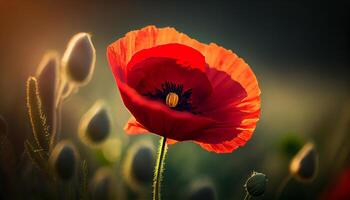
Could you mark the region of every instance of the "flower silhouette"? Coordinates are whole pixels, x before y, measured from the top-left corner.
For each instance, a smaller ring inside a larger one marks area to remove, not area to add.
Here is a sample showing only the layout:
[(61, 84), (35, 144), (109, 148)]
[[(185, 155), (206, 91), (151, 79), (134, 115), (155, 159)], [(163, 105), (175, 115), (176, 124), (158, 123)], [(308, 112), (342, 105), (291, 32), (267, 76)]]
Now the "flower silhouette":
[(109, 45), (107, 51), (108, 60), (124, 103), (133, 116), (125, 126), (126, 133), (135, 134), (150, 132), (167, 138), (167, 143), (171, 144), (180, 141), (194, 141), (206, 150), (221, 153), (231, 152), (238, 147), (243, 145), (250, 139), (259, 119), (260, 109), (260, 91), (256, 77), (248, 64), (234, 53), (215, 44), (203, 44), (172, 28), (157, 28), (153, 26), (148, 26), (140, 30), (129, 32), (122, 38)]

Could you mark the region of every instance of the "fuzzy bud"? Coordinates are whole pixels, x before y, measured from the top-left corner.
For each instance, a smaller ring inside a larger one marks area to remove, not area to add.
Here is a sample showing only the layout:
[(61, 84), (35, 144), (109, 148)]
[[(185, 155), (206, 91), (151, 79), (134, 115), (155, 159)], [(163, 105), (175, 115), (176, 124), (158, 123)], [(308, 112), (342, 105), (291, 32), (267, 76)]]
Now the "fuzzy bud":
[(109, 113), (107, 108), (104, 102), (100, 101), (97, 101), (84, 115), (81, 120), (79, 127), (79, 136), (84, 143), (92, 145), (96, 145), (99, 144), (104, 141), (109, 136), (111, 129), (111, 122)]
[(312, 181), (314, 178), (316, 174), (318, 165), (318, 154), (315, 148), (313, 143), (307, 143), (307, 144), (303, 146), (303, 147), (292, 160), (290, 164), (290, 172), (292, 176), (301, 181)]
[(48, 151), (49, 147), (50, 137), (50, 133), (48, 132), (48, 128), (45, 114), (43, 113), (42, 106), (41, 98), (39, 92), (39, 88), (37, 79), (34, 77), (29, 77), (27, 81), (26, 90), (26, 97), (27, 95), (26, 101), (28, 112), (29, 117), (33, 135), (37, 146), (45, 151)]
[(264, 194), (266, 189), (266, 185), (268, 180), (265, 174), (256, 172), (253, 172), (252, 174), (247, 180), (245, 184), (245, 187), (248, 194), (255, 197), (260, 196)]
[(142, 191), (148, 184), (149, 186), (153, 179), (153, 170), (155, 162), (155, 151), (151, 143), (143, 141), (135, 144), (128, 150), (126, 160), (124, 164), (124, 174), (128, 183), (133, 190), (138, 191)]
[(78, 33), (69, 41), (68, 46), (63, 56), (62, 61), (63, 68), (64, 72), (64, 76), (70, 81), (78, 85), (84, 85), (91, 79), (95, 66), (96, 52), (91, 40), (91, 35), (87, 33)]
[(64, 181), (68, 181), (69, 180), (76, 175), (78, 160), (78, 155), (77, 151), (75, 147), (71, 142), (67, 141), (61, 141), (56, 145), (51, 154), (49, 160), (50, 165), (55, 175), (60, 179)]
[(202, 199), (211, 200), (216, 200), (217, 198), (216, 191), (214, 186), (213, 183), (208, 180), (197, 180), (191, 184), (190, 191), (187, 198), (189, 200), (204, 200)]
[(58, 76), (58, 65), (59, 67), (58, 53), (53, 51), (45, 54), (40, 64), (36, 73), (36, 77), (38, 81), (38, 86), (41, 100), (42, 104), (42, 110), (46, 117), (48, 127), (48, 131), (50, 135), (54, 135), (53, 131), (54, 131), (56, 125), (55, 116), (55, 110), (56, 96), (59, 77)]
[(111, 200), (116, 199), (116, 193), (115, 191), (117, 186), (114, 174), (113, 173), (109, 168), (102, 168), (98, 169), (93, 178), (90, 186), (91, 198), (91, 199), (95, 200), (93, 199), (100, 200), (98, 199)]

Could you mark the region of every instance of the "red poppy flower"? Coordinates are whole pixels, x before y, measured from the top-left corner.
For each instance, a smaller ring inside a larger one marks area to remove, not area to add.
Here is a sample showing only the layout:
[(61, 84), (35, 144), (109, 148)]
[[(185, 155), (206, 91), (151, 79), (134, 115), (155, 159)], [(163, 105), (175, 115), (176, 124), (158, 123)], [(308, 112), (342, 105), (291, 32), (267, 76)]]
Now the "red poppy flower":
[(125, 127), (126, 132), (132, 134), (151, 132), (167, 138), (167, 143), (174, 143), (178, 141), (194, 141), (207, 150), (219, 153), (231, 152), (238, 147), (244, 145), (250, 138), (259, 119), (260, 109), (260, 90), (255, 76), (251, 69), (244, 61), (231, 51), (212, 43), (208, 45), (199, 42), (182, 33), (177, 32), (174, 28), (157, 28), (153, 26), (148, 26), (143, 29), (129, 32), (122, 38), (109, 45), (107, 52), (108, 60), (124, 103), (133, 116)]
[(330, 185), (329, 186), (326, 190), (326, 191), (321, 194), (320, 200), (336, 200), (346, 200), (350, 199), (350, 189), (349, 191), (350, 185), (350, 167), (348, 167), (348, 168), (344, 170), (336, 180), (335, 182)]

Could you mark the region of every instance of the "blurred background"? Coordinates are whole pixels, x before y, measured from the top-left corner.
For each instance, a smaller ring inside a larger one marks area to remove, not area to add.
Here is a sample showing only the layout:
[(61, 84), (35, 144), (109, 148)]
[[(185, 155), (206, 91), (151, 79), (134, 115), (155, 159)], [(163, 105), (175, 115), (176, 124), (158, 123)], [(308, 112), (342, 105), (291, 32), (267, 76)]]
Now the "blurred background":
[[(8, 121), (9, 132), (8, 136), (13, 145), (14, 157), (20, 158), (23, 151), (23, 142), (31, 133), (25, 105), (25, 82), (29, 75), (34, 75), (43, 55), (49, 50), (57, 50), (62, 55), (71, 37), (77, 32), (87, 32), (92, 34), (92, 41), (96, 49), (96, 67), (91, 81), (65, 102), (62, 113), (62, 138), (72, 139), (78, 147), (81, 157), (88, 161), (90, 178), (98, 167), (105, 166), (113, 168), (116, 174), (117, 181), (123, 182), (123, 178), (119, 171), (131, 145), (141, 140), (149, 140), (154, 146), (158, 145), (158, 137), (153, 135), (137, 136), (128, 136), (123, 131), (123, 127), (130, 115), (122, 103), (106, 58), (106, 47), (129, 31), (153, 24), (159, 27), (171, 26), (204, 43), (214, 42), (233, 51), (246, 60), (257, 76), (262, 92), (262, 114), (254, 135), (247, 145), (229, 154), (218, 154), (207, 152), (191, 142), (180, 143), (169, 147), (164, 177), (163, 192), (164, 199), (182, 199), (184, 194), (195, 180), (209, 179), (215, 187), (218, 199), (243, 199), (245, 194), (243, 185), (253, 170), (266, 174), (268, 178), (266, 194), (258, 199), (272, 199), (283, 178), (288, 175), (289, 161), (306, 141), (313, 141), (319, 154), (319, 165), (317, 177), (310, 183), (301, 183), (295, 180), (289, 182), (282, 195), (283, 199), (319, 199), (331, 187), (346, 168), (350, 167), (350, 132), (349, 19), (349, 1), (343, 1), (239, 1), (157, 1), (135, 0), (102, 2), (96, 1), (10, 1), (0, 0), (0, 94), (0, 114)], [(120, 152), (112, 160), (105, 157), (100, 149), (86, 147), (79, 139), (77, 132), (79, 122), (82, 116), (99, 98), (106, 101), (111, 110), (112, 132), (109, 137), (118, 141), (114, 151)], [(40, 187), (28, 191), (41, 193)], [(15, 191), (12, 187), (0, 191), (2, 192)], [(123, 190), (128, 191), (128, 185), (122, 185)]]

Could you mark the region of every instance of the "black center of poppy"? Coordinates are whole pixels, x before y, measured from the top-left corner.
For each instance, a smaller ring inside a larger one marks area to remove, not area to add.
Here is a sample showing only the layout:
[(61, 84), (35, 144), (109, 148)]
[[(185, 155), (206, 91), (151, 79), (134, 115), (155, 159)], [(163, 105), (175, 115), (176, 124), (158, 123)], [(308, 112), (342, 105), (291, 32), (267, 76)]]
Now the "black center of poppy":
[(178, 97), (178, 102), (176, 106), (174, 107), (170, 107), (171, 109), (179, 111), (186, 111), (191, 112), (195, 114), (194, 108), (192, 105), (191, 97), (192, 93), (192, 89), (189, 89), (184, 91), (183, 85), (181, 84), (177, 84), (170, 82), (167, 81), (161, 84), (161, 88), (156, 88), (153, 92), (149, 92), (143, 95), (155, 100), (157, 100), (166, 103), (167, 95), (170, 93), (174, 93), (179, 96)]

